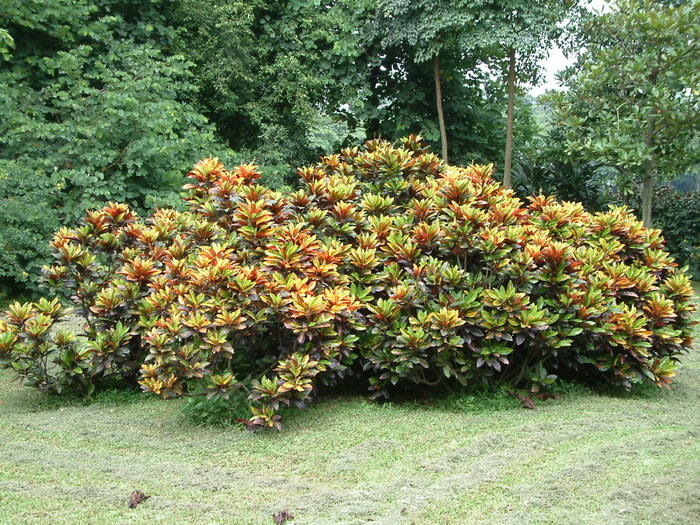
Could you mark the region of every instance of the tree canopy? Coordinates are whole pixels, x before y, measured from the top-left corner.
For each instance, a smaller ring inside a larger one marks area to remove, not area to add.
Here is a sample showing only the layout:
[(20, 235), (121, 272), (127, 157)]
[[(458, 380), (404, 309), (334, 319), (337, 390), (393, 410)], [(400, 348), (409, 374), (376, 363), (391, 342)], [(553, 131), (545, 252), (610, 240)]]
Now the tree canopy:
[(28, 282), (45, 259), (45, 239), (60, 225), (72, 222), (86, 210), (110, 200), (125, 201), (144, 208), (149, 200), (168, 198), (176, 193), (183, 170), (191, 158), (215, 152), (226, 156), (226, 148), (216, 140), (213, 129), (195, 108), (183, 100), (192, 91), (190, 65), (184, 56), (164, 54), (160, 47), (178, 36), (159, 11), (159, 2), (101, 0), (97, 2), (58, 0), (31, 0), (6, 3), (0, 15), (0, 24), (12, 36), (13, 48), (7, 46), (6, 61), (0, 68), (0, 133), (0, 244), (0, 278)]
[[(479, 65), (495, 71), (504, 78), (508, 93), (505, 139), (504, 183), (510, 187), (510, 168), (513, 150), (514, 117), (516, 83), (537, 79), (541, 60), (563, 33), (562, 23), (566, 18), (575, 19), (577, 2), (573, 0), (498, 0), (421, 0), (410, 2), (399, 0), (380, 0), (378, 13), (380, 22), (378, 28), (385, 44), (404, 44), (417, 62), (433, 60), (438, 115), (442, 120), (441, 65), (447, 59), (459, 64), (456, 69), (464, 82), (472, 81)], [(447, 123), (441, 124), (443, 161), (448, 157)]]
[(653, 0), (619, 0), (613, 11), (599, 16), (591, 16), (583, 26), (582, 52), (578, 61), (563, 77), (568, 90), (554, 96), (557, 123), (565, 135), (565, 143), (569, 154), (590, 156), (616, 168), (623, 180), (641, 182), (643, 187), (643, 219), (646, 226), (651, 225), (651, 207), (654, 184), (659, 180), (675, 178), (700, 160), (700, 144), (698, 140), (698, 126), (700, 111), (700, 12), (696, 1), (669, 5)]

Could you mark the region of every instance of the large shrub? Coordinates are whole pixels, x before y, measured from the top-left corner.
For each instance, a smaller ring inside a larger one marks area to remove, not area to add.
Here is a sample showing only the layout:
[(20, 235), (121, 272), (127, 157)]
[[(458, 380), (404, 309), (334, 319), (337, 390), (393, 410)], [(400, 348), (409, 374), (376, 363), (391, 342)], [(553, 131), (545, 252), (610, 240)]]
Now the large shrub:
[[(492, 166), (451, 167), (426, 150), (418, 137), (408, 137), (397, 147), (379, 140), (323, 158), (319, 164), (298, 170), (303, 188), (286, 196), (257, 184), (258, 172), (250, 164), (228, 171), (215, 159), (202, 160), (188, 175), (185, 212), (163, 209), (144, 219), (120, 203), (87, 214), (78, 228), (60, 230), (51, 242), (58, 263), (44, 270), (49, 283), (70, 294), (86, 320), (87, 347), (74, 347), (71, 336), (47, 335), (59, 312), (56, 304), (13, 305), (1, 326), (0, 359), (43, 390), (54, 391), (67, 387), (87, 394), (105, 381), (139, 385), (146, 391), (167, 398), (204, 390), (213, 398), (247, 391), (252, 405), (251, 426), (279, 426), (279, 405), (305, 405), (319, 384), (332, 383), (350, 372), (364, 376), (375, 396), (387, 395), (395, 384), (432, 386), (445, 382), (506, 381), (519, 388), (544, 389), (559, 377), (602, 379), (624, 387), (646, 380), (668, 386), (679, 358), (692, 343), (692, 291), (688, 278), (665, 252), (659, 230), (647, 230), (622, 207), (591, 215), (578, 203), (559, 203), (552, 197), (536, 196), (527, 205), (491, 178)], [(53, 367), (32, 367), (38, 360), (55, 362)]]

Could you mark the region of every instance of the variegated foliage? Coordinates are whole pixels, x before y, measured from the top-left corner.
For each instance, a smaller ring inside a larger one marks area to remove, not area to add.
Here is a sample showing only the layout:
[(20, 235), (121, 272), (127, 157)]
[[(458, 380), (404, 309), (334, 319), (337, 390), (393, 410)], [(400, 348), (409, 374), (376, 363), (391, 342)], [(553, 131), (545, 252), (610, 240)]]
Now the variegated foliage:
[(413, 135), (396, 146), (378, 139), (321, 159), (317, 165), (299, 169), (301, 189), (285, 196), (259, 185), (257, 167), (245, 164), (229, 172), (215, 159), (203, 159), (189, 174), (184, 197), (189, 211), (159, 210), (143, 220), (121, 203), (88, 213), (80, 227), (58, 231), (52, 243), (57, 263), (44, 269), (48, 283), (71, 294), (86, 320), (87, 346), (78, 346), (71, 335), (49, 330), (61, 312), (58, 303), (14, 304), (0, 326), (0, 359), (47, 392), (68, 388), (88, 393), (105, 380), (116, 377), (140, 383), (142, 389), (166, 398), (184, 395), (202, 384), (210, 396), (227, 396), (239, 388), (248, 390), (252, 413), (250, 426), (280, 427), (279, 405), (305, 405), (320, 383), (329, 384), (351, 372), (366, 376), (373, 396), (388, 395), (392, 385), (503, 380), (536, 392), (563, 376), (593, 379), (599, 377), (627, 388), (643, 379), (668, 387), (681, 354), (692, 346), (694, 304), (689, 279), (664, 250), (660, 231), (647, 229), (622, 207), (591, 215), (581, 205), (538, 195), (525, 204), (491, 177), (492, 166), (447, 167)]

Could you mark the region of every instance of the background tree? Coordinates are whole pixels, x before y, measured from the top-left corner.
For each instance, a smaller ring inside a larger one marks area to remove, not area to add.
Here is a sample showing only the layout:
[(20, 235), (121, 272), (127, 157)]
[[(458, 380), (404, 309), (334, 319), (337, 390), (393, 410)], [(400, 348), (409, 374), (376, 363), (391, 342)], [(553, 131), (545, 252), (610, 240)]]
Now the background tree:
[(0, 28), (0, 57), (6, 60), (10, 60), (11, 55), (10, 51), (14, 46), (14, 41), (8, 32), (4, 29)]
[(213, 154), (226, 155), (226, 148), (217, 141), (205, 118), (183, 100), (192, 89), (188, 63), (183, 57), (164, 54), (160, 48), (177, 35), (162, 16), (160, 1), (101, 0), (94, 2), (76, 2), (65, 0), (27, 0), (5, 2), (0, 13), (0, 27), (5, 27), (15, 43), (8, 60), (0, 63), (0, 200), (0, 280), (9, 286), (18, 282), (30, 286), (45, 258), (46, 240), (59, 225), (71, 223), (87, 209), (97, 207), (110, 200), (128, 201), (141, 210), (155, 200), (169, 199), (178, 194), (182, 173), (194, 158)]
[[(170, 16), (174, 24), (183, 27), (174, 49), (195, 63), (194, 81), (198, 89), (193, 99), (241, 159), (254, 159), (261, 164), (268, 183), (272, 166), (279, 173), (293, 174), (293, 168), (342, 145), (357, 144), (360, 138), (380, 136), (393, 139), (411, 132), (422, 132), (431, 143), (440, 143), (440, 124), (435, 109), (434, 65), (422, 56), (422, 43), (402, 38), (413, 26), (376, 23), (390, 18), (382, 11), (388, 4), (374, 0), (334, 0), (320, 4), (313, 0), (270, 1), (178, 0)], [(452, 149), (455, 162), (485, 161), (500, 157), (504, 142), (498, 128), (503, 91), (487, 72), (477, 67), (482, 61), (479, 57), (444, 53), (440, 59), (444, 105), (443, 132), (455, 137)], [(433, 20), (437, 27), (449, 20)]]
[[(421, 133), (438, 152), (441, 146), (440, 122), (436, 110), (436, 99), (434, 65), (432, 61), (417, 62), (410, 47), (403, 45), (384, 47), (381, 53), (380, 73), (371, 79), (372, 96), (358, 116), (365, 124), (368, 137), (380, 136), (389, 139), (396, 139), (409, 133)], [(502, 129), (503, 119), (501, 110), (504, 100), (502, 86), (491, 78), (487, 71), (478, 68), (475, 60), (468, 61), (443, 55), (440, 62), (445, 133), (449, 139), (449, 161), (454, 164), (467, 165), (473, 162), (489, 162), (501, 159), (504, 143)], [(529, 126), (522, 126), (518, 131), (529, 133)]]
[(472, 8), (474, 14), (472, 31), (462, 32), (460, 45), (464, 49), (484, 48), (489, 50), (489, 63), (501, 71), (506, 80), (508, 93), (506, 127), (506, 141), (503, 179), (505, 187), (511, 187), (511, 171), (512, 167), (515, 100), (516, 85), (520, 82), (537, 82), (540, 69), (539, 62), (547, 56), (553, 44), (561, 39), (565, 33), (563, 25), (565, 21), (571, 27), (579, 15), (577, 0), (474, 0)]
[(440, 121), (443, 160), (447, 160), (447, 139), (442, 106), (441, 62), (447, 55), (453, 61), (464, 61), (463, 70), (474, 69), (475, 62), (485, 64), (505, 74), (508, 95), (505, 142), (504, 184), (511, 187), (511, 167), (512, 163), (516, 85), (519, 81), (536, 81), (539, 70), (538, 62), (546, 56), (554, 42), (564, 33), (561, 24), (567, 17), (573, 17), (577, 2), (573, 0), (421, 0), (410, 2), (399, 0), (380, 0), (378, 14), (380, 22), (378, 29), (384, 33), (383, 42), (388, 45), (405, 44), (412, 48), (416, 62), (433, 60), (437, 111)]
[[(317, 155), (329, 152), (347, 140), (349, 135), (360, 126), (356, 111), (370, 95), (368, 87), (368, 58), (377, 54), (368, 52), (373, 43), (366, 35), (374, 8), (374, 0), (341, 0), (320, 3), (312, 0), (292, 0), (285, 2), (270, 0), (235, 1), (223, 0), (177, 0), (169, 15), (173, 24), (182, 27), (181, 38), (174, 43), (175, 51), (184, 55), (195, 64), (194, 81), (198, 89), (194, 100), (216, 126), (220, 134), (240, 156), (292, 172), (292, 168), (315, 159)], [(323, 144), (323, 137), (331, 143)]]
[(553, 97), (557, 123), (565, 133), (567, 150), (571, 154), (588, 155), (616, 168), (623, 176), (623, 182), (642, 182), (642, 218), (646, 227), (651, 226), (654, 185), (659, 179), (671, 179), (682, 174), (699, 160), (698, 127), (700, 120), (699, 86), (700, 82), (700, 11), (697, 0), (672, 6), (653, 0), (619, 0), (610, 13), (590, 17), (582, 27), (583, 50), (577, 63), (562, 77), (568, 90)]
[(459, 34), (468, 28), (473, 18), (469, 9), (471, 1), (419, 0), (408, 2), (401, 0), (379, 0), (377, 14), (378, 21), (377, 32), (382, 36), (382, 43), (385, 47), (404, 46), (408, 51), (408, 57), (419, 64), (428, 61), (432, 61), (432, 71), (435, 89), (435, 102), (439, 125), (442, 160), (448, 162), (448, 143), (443, 106), (441, 63), (448, 56), (453, 59), (460, 58), (464, 54), (459, 47)]

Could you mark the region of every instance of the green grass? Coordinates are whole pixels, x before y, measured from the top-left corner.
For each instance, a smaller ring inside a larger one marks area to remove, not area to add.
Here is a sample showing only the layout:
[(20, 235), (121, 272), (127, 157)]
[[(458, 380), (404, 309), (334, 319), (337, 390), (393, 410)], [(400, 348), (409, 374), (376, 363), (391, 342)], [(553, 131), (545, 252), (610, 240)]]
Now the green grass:
[[(288, 508), (298, 524), (434, 524), (684, 524), (700, 522), (700, 351), (688, 354), (670, 392), (645, 389), (630, 394), (610, 395), (574, 388), (555, 401), (540, 402), (537, 411), (524, 410), (503, 399), (483, 401), (474, 396), (432, 404), (374, 404), (357, 397), (321, 399), (307, 410), (289, 413), (282, 432), (249, 433), (235, 428), (195, 427), (182, 420), (181, 401), (160, 401), (143, 395), (104, 393), (93, 404), (57, 403), (11, 381), (7, 372), (0, 373), (0, 523), (211, 523), (272, 524), (272, 513)], [(134, 510), (127, 509), (127, 496), (135, 488), (153, 496)]]

